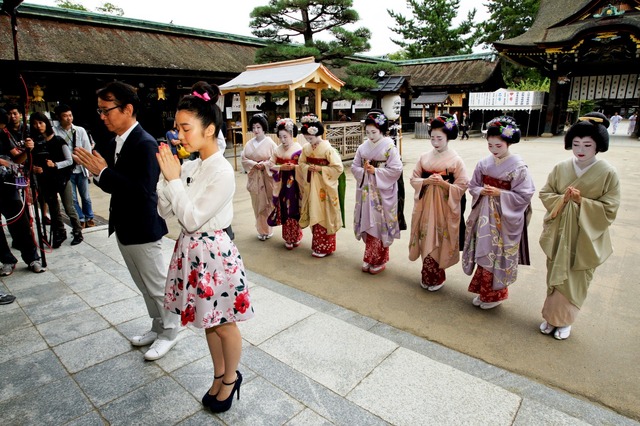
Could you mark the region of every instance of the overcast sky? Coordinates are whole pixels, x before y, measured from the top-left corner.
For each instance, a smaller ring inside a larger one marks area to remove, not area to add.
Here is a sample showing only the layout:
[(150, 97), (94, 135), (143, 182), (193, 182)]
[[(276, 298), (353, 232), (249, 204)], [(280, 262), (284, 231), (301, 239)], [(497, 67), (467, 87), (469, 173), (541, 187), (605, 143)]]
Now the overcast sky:
[[(177, 25), (213, 30), (233, 34), (252, 36), (249, 24), (249, 13), (257, 6), (268, 4), (268, 0), (182, 0), (169, 2), (154, 0), (108, 0), (123, 9), (126, 17), (166, 23), (172, 22)], [(353, 0), (353, 6), (360, 15), (360, 20), (354, 28), (363, 26), (372, 30), (371, 50), (363, 54), (374, 56), (397, 52), (400, 48), (389, 39), (400, 37), (387, 28), (395, 24), (386, 11), (391, 9), (406, 16), (408, 13), (405, 0)], [(462, 0), (458, 15), (464, 18), (472, 7), (477, 7), (476, 21), (485, 19), (488, 15), (480, 0)], [(71, 0), (75, 3), (80, 3), (90, 10), (95, 12), (95, 7), (104, 4), (107, 0)], [(24, 2), (50, 6), (56, 6), (55, 0), (28, 0)]]

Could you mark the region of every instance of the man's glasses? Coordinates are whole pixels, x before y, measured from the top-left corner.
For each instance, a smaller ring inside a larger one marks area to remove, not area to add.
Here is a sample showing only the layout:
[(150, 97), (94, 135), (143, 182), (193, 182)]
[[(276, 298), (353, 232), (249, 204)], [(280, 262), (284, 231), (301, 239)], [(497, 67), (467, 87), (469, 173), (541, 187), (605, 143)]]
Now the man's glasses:
[(108, 116), (109, 112), (113, 110), (120, 107), (120, 105), (116, 105), (116, 106), (110, 108), (102, 109), (100, 108), (96, 109), (96, 112), (100, 115)]

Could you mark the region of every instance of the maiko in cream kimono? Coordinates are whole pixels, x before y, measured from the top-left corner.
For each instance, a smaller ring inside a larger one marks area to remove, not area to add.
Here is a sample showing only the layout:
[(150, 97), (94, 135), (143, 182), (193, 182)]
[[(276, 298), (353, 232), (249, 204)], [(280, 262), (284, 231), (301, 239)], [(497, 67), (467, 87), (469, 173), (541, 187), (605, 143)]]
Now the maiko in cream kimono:
[[(620, 183), (615, 169), (605, 160), (597, 160), (582, 176), (577, 177), (573, 158), (557, 164), (551, 172), (545, 185), (540, 191), (540, 197), (547, 211), (540, 240), (541, 246), (547, 257), (547, 297), (543, 311), (543, 316), (548, 323), (558, 326), (571, 325), (586, 298), (589, 285), (596, 267), (602, 264), (613, 253), (609, 232), (609, 227), (615, 219), (620, 201)], [(580, 191), (581, 201), (579, 205), (572, 201), (563, 204), (564, 193), (569, 185)]]
[[(259, 235), (263, 238), (271, 235), (272, 229), (267, 222), (268, 215), (273, 211), (272, 194), (273, 196), (273, 180), (270, 175), (269, 162), (278, 145), (269, 137), (265, 137), (261, 142), (254, 138), (248, 141), (241, 155), (241, 160), (243, 168), (248, 174), (247, 179), (247, 189), (250, 194), (253, 209), (256, 220), (256, 228)], [(265, 165), (261, 170), (255, 166), (259, 164)]]
[[(310, 226), (319, 225), (326, 229), (326, 235), (334, 235), (342, 226), (341, 212), (338, 191), (338, 179), (342, 173), (343, 167), (340, 156), (327, 140), (322, 140), (315, 148), (309, 143), (305, 144), (299, 159), (299, 171), (305, 187), (303, 194), (301, 209), (300, 226), (304, 228)], [(309, 168), (311, 164), (321, 166), (322, 170), (318, 172), (311, 172)]]

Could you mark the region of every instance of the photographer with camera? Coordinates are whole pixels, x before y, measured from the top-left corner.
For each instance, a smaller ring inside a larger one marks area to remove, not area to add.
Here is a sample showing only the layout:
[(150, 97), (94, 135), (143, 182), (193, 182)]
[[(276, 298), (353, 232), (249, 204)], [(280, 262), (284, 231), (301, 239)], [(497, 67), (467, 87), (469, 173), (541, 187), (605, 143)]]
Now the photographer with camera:
[[(40, 112), (35, 112), (30, 117), (30, 132), (34, 143), (33, 156), (33, 171), (37, 176), (38, 185), (45, 201), (48, 205), (51, 217), (52, 247), (58, 249), (67, 238), (67, 234), (62, 219), (58, 198), (58, 194), (63, 195), (74, 166), (69, 145), (60, 137), (55, 135), (50, 121), (46, 115)], [(75, 209), (71, 208), (67, 213), (72, 225), (73, 238), (71, 245), (80, 244), (83, 240), (81, 224)]]
[[(27, 210), (19, 193), (18, 188), (15, 183), (15, 173), (18, 169), (18, 164), (24, 162), (26, 158), (20, 139), (16, 139), (7, 127), (9, 123), (9, 114), (4, 110), (0, 108), (0, 171), (0, 212), (7, 222), (7, 226), (15, 247), (21, 252), (22, 259), (28, 266), (31, 271), (37, 273), (44, 272), (31, 231)], [(0, 276), (8, 276), (12, 274), (17, 262), (9, 247), (3, 228), (0, 234), (0, 261), (3, 265), (0, 269)], [(25, 144), (25, 148), (33, 148), (33, 141), (29, 141)], [(14, 296), (5, 295), (0, 297), (5, 302)]]

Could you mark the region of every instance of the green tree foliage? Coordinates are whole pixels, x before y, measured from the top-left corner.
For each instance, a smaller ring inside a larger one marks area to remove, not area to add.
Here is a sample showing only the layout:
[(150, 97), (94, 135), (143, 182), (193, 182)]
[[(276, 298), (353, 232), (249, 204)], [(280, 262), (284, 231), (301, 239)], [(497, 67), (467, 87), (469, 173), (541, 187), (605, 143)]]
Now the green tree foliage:
[(510, 89), (521, 91), (537, 91), (548, 92), (550, 87), (550, 78), (539, 78), (541, 79), (535, 78), (531, 79), (529, 78), (522, 80), (517, 84), (507, 87)]
[[(109, 14), (117, 16), (123, 16), (125, 11), (121, 8), (109, 2), (106, 2), (100, 6), (96, 7), (96, 11), (99, 13)], [(84, 11), (90, 11), (85, 6), (80, 3), (75, 3), (70, 0), (56, 0), (56, 5), (61, 8)]]
[(574, 122), (577, 121), (577, 118), (583, 115), (596, 109), (596, 102), (593, 100), (569, 100), (567, 107), (567, 112), (571, 112), (571, 118), (570, 122)]
[(56, 0), (56, 5), (61, 8), (76, 10), (87, 11), (89, 10), (86, 7), (79, 3), (75, 3), (69, 0)]
[(407, 4), (411, 9), (412, 18), (387, 9), (388, 14), (395, 20), (396, 26), (390, 29), (402, 37), (398, 40), (392, 39), (394, 43), (403, 48), (407, 59), (413, 59), (464, 54), (470, 53), (474, 43), (473, 36), (475, 26), (473, 22), (476, 10), (472, 10), (468, 13), (467, 18), (456, 27), (452, 26), (452, 21), (457, 17), (460, 0), (408, 0)]
[[(270, 0), (267, 6), (256, 7), (251, 13), (250, 25), (255, 36), (269, 40), (270, 45), (257, 51), (256, 58), (258, 63), (295, 59), (313, 55), (317, 61), (339, 66), (345, 66), (344, 57), (370, 50), (369, 41), (372, 32), (363, 27), (350, 32), (343, 27), (359, 20), (359, 14), (352, 7), (352, 0)], [(335, 40), (327, 41), (318, 40), (315, 35), (328, 32), (333, 36)], [(299, 40), (303, 42), (297, 45), (289, 44)]]
[(124, 10), (120, 7), (117, 6), (109, 2), (107, 2), (100, 6), (96, 7), (96, 11), (100, 12), (101, 13), (109, 14), (117, 16), (123, 16), (124, 14)]
[(493, 42), (513, 38), (524, 33), (530, 28), (534, 21), (539, 7), (540, 0), (489, 0), (484, 4), (490, 14), (490, 18), (477, 25), (477, 32), (475, 37), (477, 45), (483, 45), (486, 47), (491, 47)]
[[(490, 18), (478, 24), (475, 37), (477, 46), (492, 47), (493, 42), (499, 41), (516, 37), (530, 29), (535, 19), (539, 6), (540, 0), (488, 0), (485, 5), (490, 14)], [(528, 68), (506, 61), (502, 61), (503, 78), (509, 88), (517, 90), (537, 90), (548, 91), (549, 84), (536, 68)], [(540, 87), (540, 89), (518, 89), (524, 87)]]

